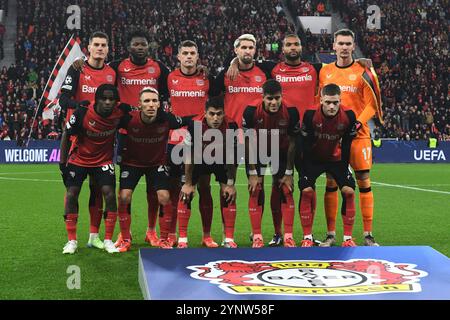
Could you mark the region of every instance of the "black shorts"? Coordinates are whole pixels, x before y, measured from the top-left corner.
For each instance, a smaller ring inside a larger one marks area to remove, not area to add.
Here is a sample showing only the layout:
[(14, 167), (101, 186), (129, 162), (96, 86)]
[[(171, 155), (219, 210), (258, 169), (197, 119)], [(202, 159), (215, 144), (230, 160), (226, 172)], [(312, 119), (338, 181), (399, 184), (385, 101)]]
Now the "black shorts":
[(213, 174), (215, 175), (217, 181), (221, 183), (226, 184), (228, 179), (227, 172), (225, 165), (221, 164), (216, 164), (208, 165), (204, 164), (200, 164), (198, 165), (194, 165), (193, 173), (192, 182), (194, 185), (198, 183), (199, 178), (204, 175), (208, 175)]
[(168, 144), (167, 149), (168, 163), (170, 175), (171, 178), (181, 178), (184, 174), (184, 165), (183, 163), (179, 164), (175, 164), (173, 163), (171, 154), (173, 149), (176, 145), (172, 144)]
[(125, 189), (129, 189), (134, 190), (136, 187), (141, 177), (145, 175), (146, 178), (147, 192), (149, 192), (150, 186), (156, 191), (161, 190), (169, 190), (170, 185), (169, 180), (169, 170), (168, 166), (146, 167), (140, 167), (121, 165), (120, 182), (120, 190)]
[(94, 184), (100, 187), (107, 185), (115, 187), (116, 183), (115, 170), (114, 164), (111, 164), (100, 167), (84, 167), (76, 165), (69, 163), (66, 169), (66, 176), (65, 183), (66, 187), (70, 187), (74, 186), (81, 187), (88, 174), (92, 177)]
[(323, 173), (327, 173), (331, 175), (335, 180), (340, 189), (345, 186), (352, 187), (350, 188), (355, 189), (355, 181), (347, 165), (340, 162), (316, 163), (307, 163), (303, 162), (301, 165), (301, 169), (299, 183), (300, 191), (308, 187), (314, 188), (317, 178)]
[[(282, 178), (285, 174), (286, 169), (287, 165), (286, 161), (284, 161), (280, 160), (279, 167), (275, 174), (272, 170), (272, 175), (273, 179), (274, 182)], [(264, 172), (268, 166), (265, 164), (256, 163), (256, 169), (258, 173), (258, 177), (260, 177), (264, 176)], [(246, 170), (247, 178), (249, 175), (249, 167), (247, 163), (246, 165)], [(271, 167), (271, 170), (276, 169)]]

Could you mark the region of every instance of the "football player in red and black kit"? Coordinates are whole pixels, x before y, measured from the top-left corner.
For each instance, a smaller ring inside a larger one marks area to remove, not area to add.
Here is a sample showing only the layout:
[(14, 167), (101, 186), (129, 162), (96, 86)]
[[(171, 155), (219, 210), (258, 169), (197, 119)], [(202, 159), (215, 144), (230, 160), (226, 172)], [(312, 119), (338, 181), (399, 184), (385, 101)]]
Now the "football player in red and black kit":
[[(322, 63), (311, 63), (301, 60), (302, 48), (301, 41), (298, 35), (294, 34), (286, 34), (283, 40), (282, 50), (284, 57), (284, 61), (279, 62), (267, 60), (263, 61), (255, 60), (255, 65), (265, 72), (268, 76), (280, 82), (283, 90), (283, 102), (289, 106), (296, 106), (302, 120), (304, 112), (308, 109), (314, 107), (315, 103), (316, 95), (318, 91), (318, 76), (322, 67)], [(281, 234), (281, 227), (282, 219), (280, 203), (281, 199), (279, 190), (274, 188), (271, 194), (271, 208), (275, 233), (269, 245), (274, 246), (280, 245), (282, 241)], [(239, 73), (238, 60), (234, 58), (227, 73), (233, 80)], [(364, 66), (371, 64), (371, 61), (366, 59), (358, 59), (357, 62)]]
[[(168, 77), (168, 85), (170, 100), (171, 111), (177, 116), (200, 115), (204, 113), (205, 104), (211, 92), (214, 78), (210, 76), (206, 78), (204, 72), (199, 72), (198, 64), (199, 56), (197, 44), (191, 40), (186, 40), (179, 43), (177, 56), (180, 63), (180, 67), (171, 72)], [(213, 213), (213, 202), (210, 187), (210, 175), (203, 175), (199, 180), (197, 185), (199, 193), (199, 205), (203, 230), (203, 244), (207, 247), (218, 247), (218, 245), (212, 238), (210, 233)], [(183, 165), (175, 165), (169, 158), (171, 181), (171, 189), (170, 191), (172, 203), (177, 204), (181, 188), (181, 184), (184, 177), (184, 170)], [(169, 141), (168, 151), (169, 156), (174, 146), (183, 142), (183, 137), (187, 135), (185, 128), (178, 130), (171, 131), (171, 137)], [(173, 236), (176, 235), (176, 229), (177, 215), (175, 211), (169, 236), (169, 241), (172, 242)]]
[[(236, 122), (225, 116), (223, 97), (219, 96), (208, 99), (206, 104), (205, 113), (190, 124), (188, 128), (189, 134), (185, 139), (185, 145), (190, 147), (190, 152), (184, 155), (185, 159), (185, 172), (186, 180), (180, 192), (180, 199), (178, 203), (178, 215), (179, 231), (178, 248), (188, 248), (187, 228), (191, 212), (191, 203), (195, 190), (195, 186), (202, 177), (214, 174), (221, 187), (221, 204), (225, 235), (223, 245), (227, 248), (236, 248), (237, 246), (234, 240), (234, 228), (236, 216), (236, 196), (235, 181), (236, 171), (235, 158), (231, 161), (227, 161), (226, 156), (231, 154), (236, 155), (236, 145), (237, 141), (235, 133), (238, 128)], [(222, 160), (214, 157), (220, 155), (211, 155), (212, 164), (208, 164), (209, 160), (205, 162), (205, 149), (213, 150), (223, 149)], [(202, 139), (210, 130), (214, 130), (222, 137), (221, 142), (214, 140), (210, 142), (211, 139)], [(226, 139), (228, 130), (232, 130), (233, 136), (233, 142)], [(194, 134), (198, 131), (197, 135)]]
[(335, 179), (341, 191), (343, 199), (341, 211), (344, 225), (344, 241), (341, 246), (356, 246), (352, 238), (352, 234), (355, 214), (355, 203), (354, 196), (355, 182), (349, 169), (350, 148), (352, 140), (356, 135), (356, 116), (352, 110), (340, 105), (340, 98), (341, 92), (339, 86), (335, 84), (329, 84), (324, 86), (321, 92), (320, 105), (314, 110), (309, 110), (305, 113), (302, 125), (301, 136), (302, 154), (299, 187), (301, 191), (299, 210), (303, 233), (302, 247), (310, 247), (314, 245), (312, 231), (314, 216), (314, 185), (318, 177), (323, 173), (328, 173)]
[[(82, 71), (78, 71), (73, 67), (69, 68), (63, 84), (61, 88), (61, 95), (59, 100), (59, 104), (66, 113), (66, 121), (68, 121), (75, 108), (81, 105), (85, 106), (94, 104), (96, 90), (102, 84), (114, 84), (116, 80), (116, 72), (104, 63), (108, 53), (108, 37), (105, 33), (96, 31), (90, 36), (88, 48), (90, 55), (86, 63), (86, 67)], [(89, 186), (90, 190), (89, 206), (90, 220), (90, 234), (88, 243), (88, 247), (95, 247), (103, 250), (103, 243), (99, 238), (99, 229), (101, 222), (103, 212), (102, 207), (102, 193), (93, 183), (91, 177)], [(64, 129), (61, 140), (61, 155), (62, 155), (67, 154), (68, 137)], [(65, 157), (61, 156), (60, 160), (60, 168), (64, 178), (64, 173), (67, 161)]]
[(115, 173), (113, 161), (115, 136), (121, 119), (130, 111), (130, 106), (123, 104), (117, 105), (120, 100), (116, 87), (111, 84), (102, 84), (96, 90), (94, 107), (80, 107), (75, 110), (66, 124), (66, 132), (69, 137), (74, 136), (68, 156), (68, 162), (65, 172), (65, 181), (67, 188), (65, 211), (65, 222), (69, 240), (62, 253), (74, 254), (77, 249), (77, 239), (76, 232), (78, 216), (78, 198), (83, 183), (88, 174), (92, 176), (95, 183), (100, 189), (105, 200), (105, 232), (104, 249), (110, 253), (118, 252), (111, 239), (113, 234), (117, 218), (117, 208), (115, 190)]
[[(264, 246), (261, 228), (261, 223), (263, 208), (264, 170), (267, 163), (262, 163), (260, 156), (261, 152), (273, 158), (273, 151), (278, 153), (279, 164), (271, 163), (273, 182), (272, 190), (276, 189), (281, 195), (281, 210), (283, 215), (284, 229), (284, 247), (296, 247), (293, 238), (294, 204), (293, 193), (293, 170), (295, 151), (295, 140), (300, 128), (300, 120), (296, 106), (288, 107), (282, 100), (282, 87), (278, 81), (269, 78), (263, 85), (263, 100), (255, 106), (248, 106), (245, 110), (243, 116), (243, 127), (246, 132), (246, 136), (250, 134), (249, 130), (253, 129), (255, 141), (251, 142), (247, 139), (245, 140), (246, 148), (246, 160), (250, 194), (249, 203), (249, 211), (253, 236), (252, 248), (260, 248)], [(272, 150), (275, 146), (271, 146), (272, 139), (267, 137), (266, 151), (256, 150), (255, 146), (262, 147), (260, 140), (262, 134), (277, 135), (279, 148)], [(251, 154), (254, 155), (255, 162), (251, 161)]]
[(131, 222), (131, 203), (133, 191), (142, 176), (146, 175), (147, 192), (151, 186), (156, 190), (160, 207), (160, 233), (161, 237), (159, 243), (161, 248), (173, 248), (168, 242), (168, 235), (171, 223), (173, 210), (169, 192), (169, 169), (167, 165), (167, 145), (170, 129), (175, 129), (188, 124), (184, 118), (176, 117), (172, 113), (167, 113), (161, 109), (158, 91), (151, 87), (143, 89), (140, 94), (139, 110), (133, 111), (124, 117), (120, 125), (127, 133), (122, 145), (121, 158), (121, 168), (119, 198), (119, 218), (122, 238), (116, 245), (120, 252), (128, 251), (131, 246), (130, 226)]
[[(108, 65), (116, 71), (117, 77), (117, 85), (122, 102), (135, 106), (139, 106), (139, 93), (145, 87), (152, 87), (158, 90), (163, 101), (167, 101), (168, 96), (167, 81), (169, 70), (162, 62), (155, 60), (149, 57), (149, 36), (145, 31), (139, 30), (133, 30), (127, 35), (127, 39), (129, 56), (130, 57), (113, 61)], [(148, 210), (148, 228), (145, 239), (149, 243), (154, 246), (159, 246), (159, 240), (155, 229), (157, 216), (159, 205), (155, 189), (150, 189), (147, 194)], [(84, 66), (83, 60), (74, 61), (73, 67), (77, 70), (82, 70)], [(121, 234), (119, 234), (118, 243), (122, 241)]]

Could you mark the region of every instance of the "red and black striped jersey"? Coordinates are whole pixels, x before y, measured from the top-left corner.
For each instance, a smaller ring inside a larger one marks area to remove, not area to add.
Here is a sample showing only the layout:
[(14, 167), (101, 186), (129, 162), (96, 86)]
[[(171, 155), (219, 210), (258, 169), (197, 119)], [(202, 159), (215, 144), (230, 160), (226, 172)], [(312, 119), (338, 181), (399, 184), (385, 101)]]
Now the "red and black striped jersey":
[(67, 134), (70, 136), (75, 136), (69, 154), (69, 158), (68, 162), (79, 166), (88, 167), (97, 167), (112, 163), (113, 159), (115, 137), (121, 118), (131, 110), (129, 106), (121, 103), (119, 106), (114, 108), (112, 114), (107, 117), (103, 117), (96, 112), (93, 106), (77, 108), (71, 116), (69, 120), (66, 124)]
[(302, 135), (303, 155), (303, 159), (308, 161), (329, 162), (343, 161), (348, 163), (349, 159), (351, 142), (356, 135), (356, 130), (355, 126), (356, 118), (355, 113), (351, 110), (341, 105), (337, 114), (331, 118), (325, 116), (319, 104), (315, 109), (306, 111), (304, 117), (301, 131)]

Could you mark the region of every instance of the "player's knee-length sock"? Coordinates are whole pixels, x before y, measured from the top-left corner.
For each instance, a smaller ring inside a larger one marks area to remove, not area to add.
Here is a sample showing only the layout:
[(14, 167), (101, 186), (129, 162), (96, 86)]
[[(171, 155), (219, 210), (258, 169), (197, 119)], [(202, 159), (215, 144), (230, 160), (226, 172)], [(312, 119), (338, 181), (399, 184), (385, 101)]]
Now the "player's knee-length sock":
[(373, 193), (371, 190), (371, 183), (369, 178), (365, 180), (357, 180), (357, 182), (359, 189), (360, 209), (362, 214), (363, 220), (364, 232), (372, 232), (373, 213), (374, 203)]
[(343, 196), (341, 211), (343, 221), (344, 229), (344, 236), (349, 237), (353, 236), (352, 235), (353, 228), (355, 215), (355, 198), (354, 193), (350, 194), (343, 194), (342, 198)]
[(118, 208), (119, 223), (121, 232), (123, 240), (131, 240), (130, 228), (131, 224), (131, 204), (122, 202), (119, 197)]
[(335, 232), (336, 228), (336, 220), (338, 209), (338, 186), (334, 180), (327, 179), (326, 187), (326, 191), (324, 195), (324, 204), (327, 223), (327, 228), (328, 232)]
[(156, 191), (154, 189), (150, 189), (147, 193), (147, 198), (148, 212), (147, 210), (148, 218), (148, 229), (153, 230), (155, 229), (159, 206), (157, 195)]
[(312, 209), (313, 203), (313, 199), (315, 191), (302, 191), (300, 196), (299, 213), (304, 236), (312, 234), (312, 229), (314, 218), (314, 214)]
[(118, 213), (116, 212), (111, 212), (113, 211), (107, 212), (105, 211), (104, 215), (105, 219), (105, 240), (112, 240), (112, 238), (114, 231), (117, 219)]
[(223, 205), (222, 207), (224, 224), (225, 238), (230, 239), (234, 239), (235, 222), (236, 218), (236, 204), (233, 200), (233, 202), (229, 202), (223, 201)]
[(272, 189), (270, 202), (272, 214), (274, 228), (275, 234), (281, 235), (282, 231), (281, 230), (282, 219), (281, 206), (281, 192), (280, 188), (276, 185), (272, 185)]
[(211, 194), (211, 190), (210, 187), (205, 187), (203, 188), (199, 188), (199, 206), (201, 217), (203, 230), (203, 234), (210, 234), (213, 214), (213, 202)]
[(263, 198), (262, 188), (262, 184), (257, 184), (255, 192), (251, 193), (250, 192), (249, 203), (249, 212), (252, 229), (253, 234), (261, 234), (261, 224), (263, 208), (262, 203), (263, 203), (262, 196)]
[[(168, 232), (176, 238), (177, 220), (177, 207), (174, 206), (176, 205), (172, 205), (172, 217), (171, 224)], [(179, 199), (179, 195), (182, 188), (178, 185), (172, 187), (170, 191), (170, 195), (171, 203), (173, 204), (177, 204)]]
[(282, 217), (284, 225), (284, 234), (292, 234), (293, 232), (293, 225), (295, 212), (294, 205), (294, 201), (292, 192), (288, 190), (288, 188), (284, 185), (282, 186), (281, 205)]
[(180, 200), (178, 202), (177, 208), (178, 224), (179, 238), (187, 238), (187, 233), (188, 225), (191, 214), (191, 204), (186, 204), (184, 201)]
[(77, 229), (77, 225), (78, 213), (70, 213), (65, 215), (64, 216), (65, 223), (66, 227), (66, 230), (68, 235), (68, 239), (69, 241), (73, 240), (77, 240), (77, 236), (76, 233)]
[(90, 233), (99, 233), (99, 230), (101, 223), (103, 212), (103, 198), (101, 190), (98, 186), (94, 185), (89, 185), (90, 191), (89, 203), (90, 223)]
[(160, 209), (160, 216), (159, 220), (160, 228), (160, 239), (163, 240), (167, 240), (168, 238), (168, 233), (169, 235), (172, 219), (172, 205), (170, 201), (169, 202), (169, 203), (163, 206), (161, 205), (159, 211)]

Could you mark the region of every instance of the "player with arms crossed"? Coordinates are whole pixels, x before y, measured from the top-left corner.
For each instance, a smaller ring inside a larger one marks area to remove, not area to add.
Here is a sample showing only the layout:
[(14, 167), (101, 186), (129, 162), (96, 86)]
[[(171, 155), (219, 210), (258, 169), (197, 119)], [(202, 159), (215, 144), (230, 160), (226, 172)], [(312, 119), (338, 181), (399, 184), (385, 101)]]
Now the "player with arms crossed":
[[(325, 65), (321, 70), (319, 78), (321, 88), (330, 83), (336, 83), (341, 89), (341, 95), (342, 103), (353, 110), (356, 115), (358, 132), (352, 143), (350, 157), (350, 164), (354, 171), (359, 189), (359, 198), (364, 227), (364, 246), (378, 246), (372, 234), (372, 227), (374, 202), (370, 179), (370, 171), (372, 164), (372, 151), (369, 126), (367, 122), (375, 115), (382, 121), (382, 116), (380, 91), (377, 77), (373, 69), (364, 68), (353, 60), (352, 54), (355, 49), (355, 37), (353, 31), (346, 29), (335, 32), (333, 48), (336, 52), (337, 58), (336, 63)], [(335, 226), (338, 204), (337, 184), (332, 178), (328, 175), (325, 196), (325, 209), (327, 221), (327, 237), (321, 246), (332, 246), (335, 242)]]
[[(182, 187), (178, 204), (178, 215), (179, 231), (178, 248), (188, 248), (188, 243), (187, 230), (191, 212), (191, 202), (194, 195), (196, 185), (201, 178), (205, 179), (205, 176), (215, 175), (216, 179), (220, 184), (221, 194), (221, 205), (225, 236), (223, 244), (225, 248), (237, 248), (237, 244), (234, 241), (234, 231), (236, 215), (236, 195), (235, 182), (236, 170), (235, 159), (229, 163), (224, 158), (232, 152), (236, 156), (236, 145), (235, 132), (238, 128), (236, 123), (231, 119), (225, 116), (223, 97), (219, 96), (208, 99), (206, 103), (204, 115), (197, 118), (188, 128), (189, 134), (185, 139), (185, 145), (191, 149), (190, 154), (185, 154), (185, 183)], [(206, 164), (203, 156), (207, 147), (210, 151), (213, 145), (213, 150), (223, 149), (223, 158), (218, 161), (211, 164)], [(203, 137), (208, 133), (208, 130), (215, 130), (221, 133), (223, 145), (216, 141), (210, 142), (203, 141)], [(194, 154), (198, 138), (194, 134), (196, 126), (201, 128), (201, 134), (200, 145), (201, 154)], [(227, 130), (233, 130), (233, 142), (227, 141)], [(201, 156), (201, 161), (193, 161), (199, 156)], [(228, 150), (230, 146), (234, 150)]]
[[(81, 105), (86, 106), (94, 104), (96, 90), (101, 84), (105, 83), (114, 84), (116, 79), (116, 74), (114, 70), (105, 64), (109, 49), (108, 44), (108, 36), (102, 32), (96, 31), (90, 35), (88, 49), (90, 55), (86, 63), (86, 67), (81, 71), (71, 66), (68, 71), (61, 89), (61, 94), (59, 102), (63, 110), (66, 110), (66, 122), (69, 120), (74, 110)], [(99, 237), (99, 232), (103, 211), (102, 207), (103, 205), (102, 192), (93, 182), (91, 176), (89, 180), (90, 195), (89, 200), (90, 226), (90, 234), (88, 243), (88, 247), (94, 247), (99, 249), (103, 249), (103, 244)], [(63, 155), (66, 155), (68, 150), (68, 137), (64, 128), (61, 140), (61, 150), (60, 167), (63, 177), (67, 177), (66, 172), (67, 158)]]
[[(279, 153), (279, 163), (277, 172), (272, 172), (273, 180), (272, 190), (276, 188), (281, 188), (281, 210), (283, 215), (284, 231), (284, 247), (296, 247), (292, 236), (294, 216), (293, 181), (293, 166), (295, 151), (295, 138), (300, 128), (300, 120), (296, 107), (287, 107), (282, 101), (282, 88), (278, 81), (271, 79), (263, 83), (263, 93), (262, 102), (254, 106), (249, 106), (245, 109), (243, 117), (243, 130), (255, 129), (256, 139), (252, 144), (249, 139), (245, 139), (247, 171), (250, 196), (249, 201), (249, 213), (252, 227), (253, 239), (252, 248), (260, 248), (264, 246), (261, 229), (264, 177), (262, 172), (266, 164), (261, 164), (259, 156), (256, 163), (251, 163), (250, 154), (257, 155), (254, 145), (263, 146), (259, 141), (261, 134), (278, 134), (279, 149), (274, 151)], [(272, 152), (270, 143), (271, 139), (267, 137), (266, 153)]]
[(67, 188), (65, 210), (65, 222), (69, 240), (63, 250), (63, 254), (73, 254), (77, 249), (77, 237), (76, 233), (78, 216), (78, 200), (82, 185), (88, 174), (92, 176), (95, 183), (101, 190), (105, 201), (105, 232), (104, 249), (110, 253), (118, 252), (111, 239), (113, 234), (117, 218), (117, 208), (115, 190), (115, 173), (113, 161), (115, 135), (121, 118), (130, 111), (130, 106), (123, 104), (117, 105), (120, 100), (116, 87), (111, 84), (102, 84), (97, 88), (95, 96), (95, 103), (93, 107), (81, 107), (77, 108), (66, 125), (68, 137), (75, 136), (69, 152), (65, 179)]
[(341, 211), (344, 225), (344, 241), (341, 246), (350, 247), (356, 246), (352, 238), (352, 234), (355, 214), (355, 203), (354, 196), (355, 182), (348, 168), (351, 142), (356, 134), (356, 118), (354, 112), (340, 104), (340, 87), (334, 84), (327, 84), (321, 91), (320, 105), (317, 109), (306, 111), (302, 125), (300, 143), (303, 155), (301, 161), (301, 169), (299, 173), (299, 188), (301, 192), (299, 210), (303, 233), (302, 247), (310, 247), (314, 246), (312, 231), (314, 216), (314, 186), (317, 178), (325, 172), (335, 179), (341, 191), (343, 199)]

